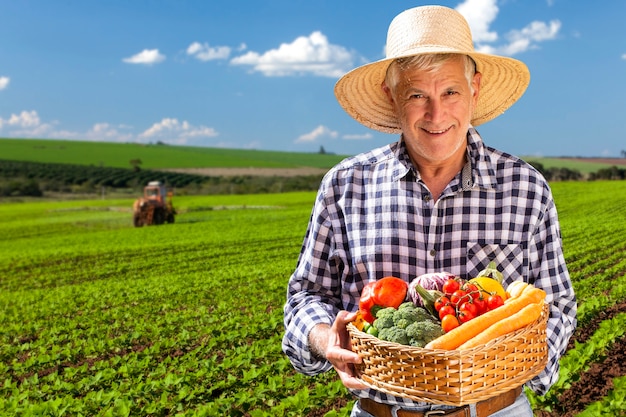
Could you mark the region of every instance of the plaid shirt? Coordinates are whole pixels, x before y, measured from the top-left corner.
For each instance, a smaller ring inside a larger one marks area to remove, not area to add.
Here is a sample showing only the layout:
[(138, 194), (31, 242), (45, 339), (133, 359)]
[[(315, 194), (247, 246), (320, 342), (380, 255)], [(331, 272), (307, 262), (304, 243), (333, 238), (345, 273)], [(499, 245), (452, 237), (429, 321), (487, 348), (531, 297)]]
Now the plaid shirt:
[[(527, 384), (535, 391), (543, 395), (558, 377), (559, 361), (576, 326), (576, 301), (562, 252), (560, 229), (555, 206), (548, 184), (534, 168), (519, 159), (485, 146), (475, 128), (470, 128), (468, 135), (468, 164), (447, 186), (436, 203), (411, 163), (402, 140), (392, 144), (346, 159), (328, 172), (321, 184), (296, 268), (289, 281), (284, 319), (286, 332), (283, 339), (283, 349), (297, 371), (311, 376), (329, 370), (330, 363), (313, 357), (308, 345), (308, 333), (318, 323), (332, 324), (339, 310), (357, 311), (360, 291), (366, 283), (390, 275), (400, 277), (408, 282), (420, 274), (446, 271), (468, 280), (494, 260), (505, 277), (505, 286), (516, 280), (524, 280), (545, 290), (551, 307), (548, 328), (549, 361), (544, 371)], [(354, 391), (355, 395), (401, 406), (417, 406), (409, 400), (393, 397), (375, 390)]]

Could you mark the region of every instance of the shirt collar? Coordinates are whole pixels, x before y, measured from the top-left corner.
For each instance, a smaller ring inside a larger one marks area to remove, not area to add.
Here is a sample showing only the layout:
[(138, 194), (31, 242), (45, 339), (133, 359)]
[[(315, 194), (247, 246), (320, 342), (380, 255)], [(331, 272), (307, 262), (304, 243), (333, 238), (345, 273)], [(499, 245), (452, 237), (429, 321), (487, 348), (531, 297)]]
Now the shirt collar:
[[(487, 154), (485, 146), (480, 135), (473, 126), (470, 126), (467, 135), (467, 163), (463, 168), (461, 174), (461, 186), (464, 192), (476, 186), (483, 188), (489, 189), (497, 187), (497, 181), (493, 164)], [(396, 164), (393, 171), (393, 180), (395, 181), (406, 177), (406, 179), (419, 179), (419, 173), (415, 168), (409, 157), (403, 137), (400, 137), (400, 140), (394, 146), (393, 152), (395, 156)]]
[[(487, 149), (484, 144), (481, 137), (474, 127), (470, 126), (467, 136), (468, 148), (467, 146), (468, 158), (468, 163), (471, 163), (471, 173), (473, 185), (483, 188), (489, 189), (493, 189), (497, 188), (497, 180), (495, 172), (495, 167), (486, 151)], [(464, 190), (465, 188), (465, 182), (463, 182)]]

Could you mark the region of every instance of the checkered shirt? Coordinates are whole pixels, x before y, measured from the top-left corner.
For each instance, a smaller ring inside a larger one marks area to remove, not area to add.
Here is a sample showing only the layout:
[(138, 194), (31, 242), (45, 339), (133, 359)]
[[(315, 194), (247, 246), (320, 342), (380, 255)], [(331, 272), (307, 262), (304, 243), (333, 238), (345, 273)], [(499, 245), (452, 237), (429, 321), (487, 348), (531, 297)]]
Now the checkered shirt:
[[(549, 352), (548, 364), (542, 373), (528, 382), (528, 386), (539, 394), (545, 393), (558, 377), (559, 361), (576, 326), (576, 301), (562, 252), (560, 228), (551, 191), (545, 179), (531, 166), (519, 159), (484, 145), (477, 131), (471, 127), (468, 133), (467, 165), (446, 187), (436, 203), (410, 161), (403, 140), (344, 160), (328, 172), (321, 183), (296, 268), (289, 280), (284, 315), (285, 331), (283, 349), (297, 371), (311, 376), (333, 368), (330, 363), (313, 356), (308, 345), (308, 334), (315, 325), (322, 323), (331, 325), (340, 310), (357, 311), (360, 291), (368, 282), (392, 275), (408, 281), (424, 273), (446, 271), (468, 280), (494, 260), (505, 277), (504, 286), (516, 280), (524, 280), (546, 291), (551, 310), (547, 328)], [(357, 396), (404, 407), (421, 405), (408, 400), (369, 389), (353, 392)]]

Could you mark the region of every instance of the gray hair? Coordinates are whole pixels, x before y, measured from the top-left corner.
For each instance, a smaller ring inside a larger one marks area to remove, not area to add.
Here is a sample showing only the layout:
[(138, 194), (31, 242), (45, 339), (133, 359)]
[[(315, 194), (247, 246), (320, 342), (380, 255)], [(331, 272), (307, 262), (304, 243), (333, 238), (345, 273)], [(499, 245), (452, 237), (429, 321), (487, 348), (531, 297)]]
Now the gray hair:
[(417, 55), (404, 58), (398, 58), (392, 61), (387, 70), (384, 83), (391, 91), (395, 91), (395, 89), (403, 72), (409, 69), (418, 69), (429, 72), (437, 71), (445, 63), (451, 60), (461, 58), (464, 65), (466, 79), (473, 94), (472, 80), (476, 70), (476, 66), (475, 62), (470, 56), (466, 55), (454, 54), (450, 53), (448, 54), (431, 54)]

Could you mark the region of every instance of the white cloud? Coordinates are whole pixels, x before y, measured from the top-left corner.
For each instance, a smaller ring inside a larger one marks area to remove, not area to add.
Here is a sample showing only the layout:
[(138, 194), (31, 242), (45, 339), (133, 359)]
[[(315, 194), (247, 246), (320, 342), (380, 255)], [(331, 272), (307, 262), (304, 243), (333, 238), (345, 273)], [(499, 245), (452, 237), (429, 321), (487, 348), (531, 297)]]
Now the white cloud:
[(327, 127), (322, 125), (320, 125), (312, 131), (308, 133), (302, 135), (298, 137), (295, 141), (295, 143), (305, 143), (317, 141), (316, 140), (321, 137), (327, 137), (336, 138), (339, 134), (335, 131), (333, 131)]
[(33, 110), (34, 111), (23, 111), (19, 114), (11, 114), (10, 118), (4, 121), (7, 125), (17, 127), (26, 128), (30, 128), (35, 127), (40, 125), (41, 123), (39, 116), (37, 112)]
[(52, 124), (46, 123), (42, 123), (36, 110), (31, 111), (23, 111), (18, 114), (13, 113), (8, 119), (2, 118), (0, 116), (0, 128), (5, 136), (18, 137), (46, 137), (53, 128)]
[(624, 54), (622, 54), (621, 58), (624, 60), (626, 60), (626, 53)]
[(326, 36), (316, 30), (311, 35), (298, 37), (291, 43), (283, 43), (276, 49), (272, 49), (262, 54), (251, 51), (234, 58), (230, 62), (234, 65), (248, 65), (255, 71), (260, 72), (267, 76), (286, 76), (310, 74), (318, 76), (333, 77), (339, 77), (352, 68), (354, 57), (352, 53), (342, 46), (330, 44)]
[(226, 46), (211, 47), (208, 43), (201, 44), (198, 42), (193, 42), (187, 49), (187, 54), (193, 56), (199, 60), (204, 61), (216, 60), (223, 59), (228, 59), (231, 52), (231, 48)]
[(498, 36), (496, 32), (490, 32), (489, 27), (496, 17), (499, 11), (495, 0), (467, 0), (457, 6), (456, 10), (466, 18), (471, 29), (474, 42), (478, 43), (485, 42), (493, 42), (497, 40)]
[(492, 45), (492, 43), (497, 41), (499, 37), (497, 33), (489, 30), (490, 26), (495, 20), (499, 11), (495, 0), (466, 0), (456, 8), (468, 20), (477, 50), (484, 53), (499, 54), (510, 56), (524, 52), (530, 49), (537, 48), (537, 44), (544, 41), (555, 39), (558, 34), (562, 23), (558, 20), (553, 20), (548, 23), (539, 21), (533, 21), (521, 30), (511, 30), (505, 35), (506, 43), (501, 45)]
[(150, 65), (162, 62), (166, 59), (165, 55), (161, 54), (158, 49), (153, 49), (149, 50), (145, 49), (139, 53), (127, 58), (123, 58), (123, 62), (133, 64), (139, 64)]
[(105, 122), (96, 123), (86, 131), (76, 131), (56, 128), (59, 122), (46, 123), (42, 122), (37, 112), (33, 110), (14, 114), (7, 118), (0, 117), (0, 130), (4, 137), (41, 138), (115, 142), (142, 142), (159, 140), (167, 143), (184, 145), (193, 140), (199, 138), (215, 137), (219, 135), (215, 129), (205, 126), (195, 126), (186, 121), (180, 122), (174, 118), (165, 118), (156, 123), (139, 135), (129, 132), (132, 127), (124, 125), (115, 126)]
[(498, 53), (500, 53), (511, 56), (535, 47), (536, 43), (554, 39), (560, 30), (561, 24), (559, 20), (552, 20), (549, 25), (543, 22), (536, 21), (532, 22), (520, 31), (514, 30), (507, 34), (507, 38), (509, 42), (507, 45), (497, 48)]
[(6, 88), (9, 84), (10, 80), (10, 78), (5, 76), (1, 76), (0, 79), (0, 90), (2, 90)]
[(184, 144), (190, 139), (209, 137), (215, 137), (220, 134), (214, 128), (203, 126), (194, 126), (186, 121), (179, 122), (177, 118), (164, 118), (159, 122), (155, 123), (149, 128), (139, 135), (139, 139), (156, 139), (171, 143)]
[(365, 133), (363, 134), (346, 134), (342, 136), (343, 139), (350, 140), (368, 140), (373, 138), (373, 135), (370, 133)]

